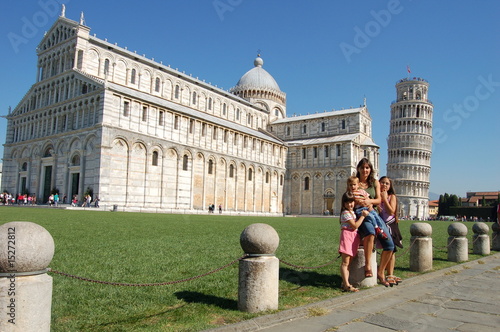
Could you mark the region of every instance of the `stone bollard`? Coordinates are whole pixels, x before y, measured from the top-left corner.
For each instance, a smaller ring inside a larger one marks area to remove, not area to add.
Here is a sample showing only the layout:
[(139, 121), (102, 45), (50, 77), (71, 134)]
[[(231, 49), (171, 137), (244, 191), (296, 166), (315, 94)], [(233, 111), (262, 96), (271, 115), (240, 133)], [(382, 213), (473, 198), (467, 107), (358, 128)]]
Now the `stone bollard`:
[(473, 238), (473, 254), (486, 255), (490, 255), (490, 239), (488, 233), (489, 233), (489, 229), (488, 225), (482, 222), (477, 222), (473, 225), (472, 229), (474, 233)]
[(242, 259), (239, 264), (238, 310), (253, 313), (269, 310), (278, 310), (279, 272), (279, 261), (274, 254), (279, 244), (279, 237), (274, 228), (266, 224), (257, 223), (249, 226), (243, 231), (240, 237), (240, 243), (242, 248), (250, 257)]
[(496, 251), (500, 251), (500, 226), (496, 221), (494, 224), (493, 222), (492, 229), (493, 232), (492, 237), (492, 250)]
[(371, 268), (373, 275), (372, 277), (365, 277), (365, 255), (364, 250), (361, 246), (357, 251), (357, 255), (352, 259), (349, 269), (349, 283), (356, 287), (372, 287), (377, 285), (377, 265), (376, 252), (373, 252), (371, 256)]
[(448, 260), (454, 262), (462, 262), (468, 260), (468, 240), (466, 237), (468, 231), (467, 226), (460, 222), (456, 222), (449, 225), (448, 230), (449, 237), (448, 238)]
[(0, 292), (0, 331), (5, 332), (50, 332), (52, 292), (52, 278), (46, 272), (54, 253), (54, 242), (49, 232), (44, 228), (32, 222), (15, 221), (0, 225)]
[(410, 239), (410, 270), (417, 272), (423, 272), (427, 271), (432, 270), (433, 264), (433, 258), (432, 237), (431, 239), (432, 232), (432, 228), (430, 224), (418, 222), (414, 223), (410, 226), (410, 234), (412, 235)]

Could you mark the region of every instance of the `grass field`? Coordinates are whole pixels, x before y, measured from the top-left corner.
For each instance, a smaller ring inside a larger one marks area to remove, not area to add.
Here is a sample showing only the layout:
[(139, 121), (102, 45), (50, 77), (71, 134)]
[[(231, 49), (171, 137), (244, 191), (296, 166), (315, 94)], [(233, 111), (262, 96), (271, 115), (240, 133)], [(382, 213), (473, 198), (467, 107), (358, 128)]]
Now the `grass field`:
[[(32, 221), (44, 227), (52, 234), (56, 248), (50, 268), (67, 273), (97, 280), (125, 283), (153, 283), (182, 280), (214, 270), (242, 256), (239, 238), (245, 227), (254, 223), (266, 223), (275, 228), (281, 238), (276, 257), (299, 266), (318, 266), (336, 259), (339, 239), (339, 226), (337, 218), (289, 217), (284, 218), (236, 217), (213, 215), (180, 215), (62, 210), (58, 209), (18, 207), (1, 207), (0, 224), (12, 221)], [(193, 280), (171, 285), (151, 287), (124, 287), (91, 283), (53, 274), (54, 284), (52, 308), (52, 331), (197, 331), (252, 318), (258, 314), (243, 313), (237, 310), (238, 262), (216, 273)], [(340, 259), (323, 268), (299, 270), (280, 263), (280, 288), (279, 311), (341, 295), (339, 266)], [(430, 222), (433, 228), (434, 260), (434, 270), (455, 265), (447, 260), (446, 246), (449, 222)], [(398, 253), (396, 274), (404, 278), (417, 275), (409, 270), (409, 252), (402, 250)], [(406, 249), (409, 244), (411, 221), (401, 221), (400, 226)], [(472, 223), (466, 223), (469, 229), (469, 247), (472, 248)], [(470, 260), (481, 257), (469, 254)]]

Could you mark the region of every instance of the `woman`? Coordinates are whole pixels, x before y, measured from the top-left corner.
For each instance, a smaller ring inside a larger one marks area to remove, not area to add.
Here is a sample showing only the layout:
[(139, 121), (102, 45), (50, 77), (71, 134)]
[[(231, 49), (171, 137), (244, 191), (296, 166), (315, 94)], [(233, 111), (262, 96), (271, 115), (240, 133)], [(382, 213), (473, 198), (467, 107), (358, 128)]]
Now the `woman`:
[(386, 267), (387, 274), (386, 278), (388, 282), (397, 284), (402, 281), (402, 279), (394, 275), (395, 259), (396, 259), (395, 252), (397, 252), (397, 247), (403, 248), (402, 241), (402, 236), (398, 225), (399, 221), (397, 218), (397, 199), (391, 179), (386, 176), (384, 176), (379, 179), (381, 195), (380, 214), (381, 217), (386, 224), (392, 237), (395, 247), (391, 259)]
[[(359, 184), (360, 188), (365, 190), (370, 196), (369, 197), (359, 201), (362, 205), (367, 207), (371, 205), (376, 206), (381, 203), (380, 185), (376, 178), (375, 180), (373, 166), (367, 158), (363, 158), (359, 162), (356, 168), (357, 172), (356, 176), (359, 180)], [(373, 273), (371, 267), (371, 257), (374, 249), (375, 231), (374, 227), (370, 224), (365, 222), (359, 227), (358, 233), (359, 232), (362, 238), (365, 256), (365, 277), (372, 277)], [(385, 270), (392, 257), (394, 248), (394, 244), (391, 237), (390, 237), (385, 240), (380, 240), (383, 250), (377, 272), (378, 281), (386, 287), (393, 284), (385, 279)], [(387, 235), (389, 233), (387, 229), (384, 229)]]

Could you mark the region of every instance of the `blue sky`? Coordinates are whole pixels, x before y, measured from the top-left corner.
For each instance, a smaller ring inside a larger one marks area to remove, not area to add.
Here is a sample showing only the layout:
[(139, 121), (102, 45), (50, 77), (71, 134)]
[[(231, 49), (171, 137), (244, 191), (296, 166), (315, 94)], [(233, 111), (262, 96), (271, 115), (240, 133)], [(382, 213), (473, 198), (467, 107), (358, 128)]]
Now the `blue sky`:
[[(429, 98), (434, 104), (434, 143), (431, 164), (431, 193), (452, 193), (463, 197), (467, 191), (500, 191), (500, 108), (500, 1), (432, 0), (349, 1), (231, 0), (138, 1), (50, 0), (0, 1), (1, 62), (0, 99), (0, 115), (7, 115), (9, 105), (14, 108), (36, 80), (36, 46), (60, 14), (60, 3), (66, 3), (66, 17), (78, 21), (83, 10), (86, 23), (98, 37), (166, 64), (225, 89), (230, 89), (247, 70), (251, 69), (259, 49), (264, 60), (264, 67), (276, 80), (287, 96), (287, 112), (289, 116), (359, 106), (365, 97), (373, 122), (373, 138), (380, 147), (381, 175), (385, 174), (391, 102), (396, 98), (395, 82), (408, 76), (407, 65), (411, 68), (411, 77), (420, 77), (430, 81)], [(0, 142), (5, 142), (6, 120), (0, 117)]]

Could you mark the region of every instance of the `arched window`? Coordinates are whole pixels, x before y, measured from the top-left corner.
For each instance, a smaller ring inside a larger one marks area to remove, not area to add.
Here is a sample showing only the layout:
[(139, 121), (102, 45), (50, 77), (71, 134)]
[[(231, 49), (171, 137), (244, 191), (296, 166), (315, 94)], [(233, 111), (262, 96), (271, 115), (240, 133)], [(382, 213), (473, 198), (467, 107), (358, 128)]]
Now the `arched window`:
[(307, 127), (304, 123), (303, 128), (303, 133), (306, 134), (307, 132)]
[(50, 147), (48, 147), (45, 151), (43, 155), (43, 157), (51, 157), (53, 152), (52, 148)]
[(309, 190), (309, 177), (305, 177), (304, 180), (304, 190)]
[(71, 162), (72, 166), (79, 166), (80, 164), (80, 157), (79, 155), (75, 155), (75, 157), (74, 155)]
[(177, 99), (179, 98), (180, 89), (179, 85), (176, 85), (175, 87), (174, 98)]
[(195, 106), (197, 102), (197, 93), (195, 92), (193, 92), (192, 98), (192, 102)]
[(223, 110), (223, 114), (225, 117), (226, 113), (226, 107), (227, 107), (225, 103), (224, 103), (222, 108)]
[(236, 111), (236, 120), (240, 120), (240, 110), (239, 107)]
[(231, 164), (229, 168), (229, 177), (232, 178), (234, 177), (234, 166)]
[(283, 184), (283, 175), (280, 175), (280, 186), (284, 185)]
[(213, 174), (213, 160), (209, 160), (208, 165), (208, 174)]
[(21, 170), (23, 171), (27, 171), (27, 164), (25, 161), (22, 165)]
[(154, 166), (158, 166), (158, 153), (157, 151), (153, 151), (152, 158), (152, 165)]
[(108, 75), (109, 73), (109, 69), (110, 61), (109, 59), (105, 59), (104, 66), (104, 75)]
[(212, 98), (209, 98), (208, 103), (208, 110), (211, 110), (212, 108)]
[(130, 82), (131, 84), (135, 84), (136, 82), (136, 69), (132, 69), (131, 74)]
[(160, 78), (157, 77), (155, 80), (155, 92), (159, 92), (160, 90)]
[(188, 169), (188, 155), (184, 155), (183, 158), (183, 164), (182, 169), (185, 171), (189, 170)]
[(266, 183), (270, 183), (269, 182), (270, 175), (269, 172), (266, 172), (266, 181), (265, 179)]
[(252, 181), (253, 175), (253, 170), (251, 169), (249, 169), (248, 176), (248, 181)]
[(290, 134), (290, 130), (291, 131), (289, 126), (287, 126), (286, 133), (287, 131), (287, 136), (291, 135)]

